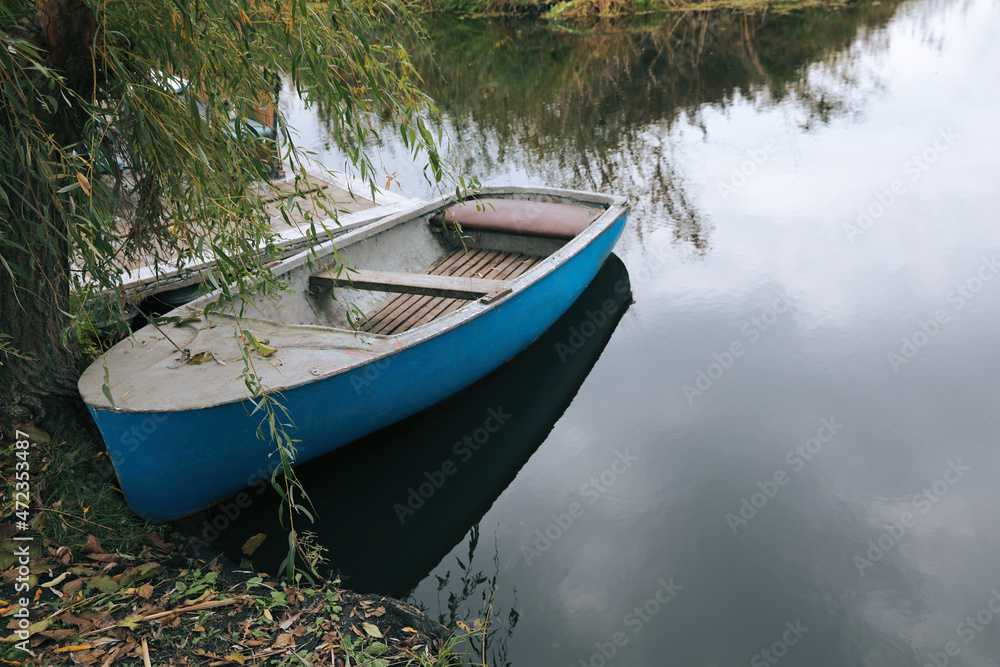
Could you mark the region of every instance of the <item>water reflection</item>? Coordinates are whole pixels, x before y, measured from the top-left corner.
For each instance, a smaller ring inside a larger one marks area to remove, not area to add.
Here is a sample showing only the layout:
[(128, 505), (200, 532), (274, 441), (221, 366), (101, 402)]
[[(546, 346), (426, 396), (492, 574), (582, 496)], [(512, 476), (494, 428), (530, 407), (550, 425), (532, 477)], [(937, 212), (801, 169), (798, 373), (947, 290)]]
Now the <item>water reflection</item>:
[[(317, 509), (317, 522), (301, 529), (314, 531), (329, 551), (329, 559), (351, 589), (404, 596), (470, 531), (548, 435), (597, 360), (631, 301), (628, 275), (621, 261), (612, 254), (589, 286), (564, 316), (517, 358), (451, 400), (303, 466), (297, 472)], [(276, 497), (268, 492), (229, 523), (218, 543), (239, 562), (241, 545), (248, 535), (261, 531), (271, 536), (254, 555), (254, 566), (273, 572), (285, 554), (282, 530), (276, 522)], [(219, 512), (214, 508), (189, 521), (196, 527)]]
[[(676, 242), (698, 256), (711, 245), (711, 221), (693, 202), (705, 184), (690, 180), (682, 168), (688, 156), (677, 153), (678, 133), (708, 131), (701, 117), (706, 108), (725, 108), (738, 99), (748, 100), (757, 108), (781, 108), (789, 125), (809, 129), (838, 117), (862, 115), (865, 102), (885, 87), (870, 60), (887, 45), (883, 28), (896, 11), (899, 1), (860, 4), (837, 12), (814, 9), (790, 15), (687, 12), (660, 24), (575, 33), (555, 30), (536, 22), (429, 19), (427, 46), (412, 46), (413, 61), (431, 96), (447, 118), (446, 129), (461, 172), (495, 181), (525, 181), (590, 190), (611, 190), (629, 196), (635, 208), (634, 223), (648, 228), (669, 227)], [(419, 163), (413, 164), (405, 148), (387, 134), (380, 148), (384, 168), (412, 194), (428, 194)], [(328, 139), (319, 157), (335, 167), (345, 163), (335, 141)], [(291, 124), (307, 128), (316, 120), (293, 110)]]

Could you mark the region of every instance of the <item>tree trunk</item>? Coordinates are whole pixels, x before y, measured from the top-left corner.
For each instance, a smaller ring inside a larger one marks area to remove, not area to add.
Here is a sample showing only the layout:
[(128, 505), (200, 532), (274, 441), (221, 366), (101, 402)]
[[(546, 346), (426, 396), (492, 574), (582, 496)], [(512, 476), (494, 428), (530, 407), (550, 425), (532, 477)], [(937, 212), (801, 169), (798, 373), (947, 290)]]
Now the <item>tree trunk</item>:
[[(64, 438), (96, 433), (77, 390), (81, 358), (75, 334), (70, 332), (63, 346), (61, 332), (69, 325), (70, 251), (65, 224), (56, 213), (50, 190), (31, 191), (39, 179), (30, 160), (8, 162), (7, 166), (23, 172), (0, 174), (0, 187), (5, 188), (3, 200), (14, 210), (0, 207), (0, 237), (12, 242), (4, 244), (4, 266), (0, 265), (0, 332), (12, 336), (4, 342), (26, 358), (0, 353), (0, 436), (9, 435), (16, 424), (32, 423)], [(38, 25), (20, 25), (18, 33), (46, 53), (46, 64), (62, 73), (68, 85), (87, 99), (95, 77), (91, 43), (97, 27), (93, 12), (82, 0), (35, 0)], [(46, 114), (44, 105), (35, 105), (30, 122), (38, 124), (63, 147), (77, 142), (85, 113), (64, 103), (56, 114)], [(25, 122), (24, 118), (9, 114), (7, 122)], [(13, 126), (0, 129), (15, 134)], [(14, 278), (6, 267), (13, 267)]]
[[(77, 389), (79, 375), (80, 353), (74, 332), (69, 333), (66, 347), (60, 342), (60, 331), (69, 325), (69, 319), (64, 313), (69, 311), (68, 250), (65, 243), (50, 239), (44, 243), (33, 244), (34, 258), (6, 248), (4, 261), (20, 267), (29, 274), (15, 286), (9, 274), (0, 269), (0, 332), (10, 334), (9, 345), (31, 360), (0, 354), (0, 433), (9, 436), (15, 424), (32, 423), (64, 438), (89, 434), (90, 420)], [(17, 238), (8, 222), (0, 219), (0, 233)]]

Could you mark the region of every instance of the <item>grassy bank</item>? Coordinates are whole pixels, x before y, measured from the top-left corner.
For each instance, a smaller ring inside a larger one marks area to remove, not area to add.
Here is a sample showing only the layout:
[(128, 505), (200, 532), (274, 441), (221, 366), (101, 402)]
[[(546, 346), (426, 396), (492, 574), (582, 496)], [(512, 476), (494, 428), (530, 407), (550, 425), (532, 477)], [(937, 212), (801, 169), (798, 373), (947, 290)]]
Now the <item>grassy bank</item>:
[(481, 17), (518, 16), (540, 17), (548, 19), (618, 18), (638, 15), (696, 11), (733, 10), (748, 13), (770, 12), (783, 13), (805, 8), (822, 7), (834, 8), (857, 2), (857, 0), (419, 0), (413, 5), (417, 11), (428, 13), (445, 13)]
[[(411, 605), (377, 595), (363, 595), (342, 589), (335, 580), (293, 587), (254, 570), (248, 559), (240, 569), (214, 553), (199, 552), (192, 539), (165, 526), (152, 525), (131, 513), (117, 489), (103, 446), (59, 443), (41, 431), (22, 425), (21, 442), (0, 442), (4, 491), (0, 530), (0, 616), (4, 625), (0, 655), (3, 664), (22, 665), (258, 665), (447, 665), (462, 659), (458, 646), (475, 647), (478, 635), (457, 638)], [(252, 558), (253, 546), (248, 543), (245, 552)]]

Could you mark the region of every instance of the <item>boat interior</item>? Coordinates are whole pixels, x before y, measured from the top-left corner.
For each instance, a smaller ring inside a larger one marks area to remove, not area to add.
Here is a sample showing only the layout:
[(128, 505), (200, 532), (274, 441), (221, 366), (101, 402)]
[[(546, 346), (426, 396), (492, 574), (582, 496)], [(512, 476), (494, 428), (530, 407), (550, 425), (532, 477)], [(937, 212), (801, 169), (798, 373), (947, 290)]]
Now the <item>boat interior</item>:
[(488, 303), (509, 293), (506, 283), (526, 272), (567, 243), (601, 215), (605, 207), (596, 203), (490, 198), (462, 202), (437, 213), (432, 212), (345, 236), (328, 255), (292, 268), (285, 276), (290, 288), (276, 301), (265, 297), (254, 301), (255, 316), (296, 324), (362, 331), (385, 335), (398, 334), (430, 322), (477, 300)]

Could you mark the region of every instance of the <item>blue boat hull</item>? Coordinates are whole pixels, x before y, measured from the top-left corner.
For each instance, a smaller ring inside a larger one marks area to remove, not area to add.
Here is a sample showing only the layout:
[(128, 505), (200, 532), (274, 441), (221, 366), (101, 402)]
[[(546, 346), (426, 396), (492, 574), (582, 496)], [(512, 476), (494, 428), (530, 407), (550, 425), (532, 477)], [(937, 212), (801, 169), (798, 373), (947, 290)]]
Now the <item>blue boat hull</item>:
[[(296, 441), (296, 466), (418, 412), (462, 390), (515, 356), (548, 329), (581, 294), (609, 255), (627, 220), (624, 212), (585, 247), (547, 275), (461, 325), (403, 349), (389, 357), (281, 392), (280, 400), (295, 421), (291, 435)], [(253, 404), (244, 400), (203, 409), (172, 412), (124, 412), (88, 406), (104, 438), (127, 501), (135, 512), (153, 521), (168, 521), (192, 513), (244, 488), (270, 478), (271, 473), (280, 463), (272, 445), (256, 437), (261, 414), (251, 415)]]

